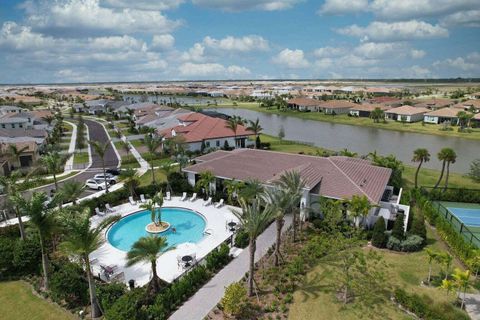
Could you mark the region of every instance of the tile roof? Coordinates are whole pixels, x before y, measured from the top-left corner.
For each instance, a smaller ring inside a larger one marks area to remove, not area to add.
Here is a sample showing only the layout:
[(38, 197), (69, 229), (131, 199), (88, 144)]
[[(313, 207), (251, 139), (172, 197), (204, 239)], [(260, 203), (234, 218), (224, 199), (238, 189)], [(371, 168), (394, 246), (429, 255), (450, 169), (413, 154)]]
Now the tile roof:
[(287, 103), (290, 104), (302, 106), (318, 106), (323, 102), (315, 99), (308, 98), (304, 98), (298, 97), (300, 98), (295, 98), (287, 100)]
[(443, 108), (433, 111), (429, 112), (424, 115), (428, 116), (432, 116), (447, 117), (456, 118), (459, 111), (458, 109), (452, 108)]
[(376, 108), (380, 108), (382, 110), (387, 110), (392, 108), (383, 104), (362, 104), (358, 105), (358, 103), (356, 106), (351, 108), (351, 110), (366, 111), (372, 111), (376, 109)]
[(45, 138), (48, 136), (47, 132), (46, 130), (28, 129), (17, 128), (15, 129), (1, 129), (0, 127), (0, 137), (6, 137), (11, 138), (24, 137)]
[(23, 149), (21, 148), (27, 147), (27, 149), (23, 152), (36, 152), (38, 148), (37, 144), (33, 141), (23, 141), (21, 142), (6, 143), (4, 142), (0, 143), (0, 151), (4, 154), (9, 152), (9, 150), (8, 146), (10, 145), (14, 145), (19, 149)]
[(321, 107), (326, 108), (342, 108), (342, 109), (346, 108), (350, 108), (358, 106), (358, 104), (353, 103), (347, 100), (330, 100), (321, 103)]
[(206, 171), (210, 171), (219, 177), (230, 179), (245, 180), (255, 178), (264, 183), (270, 184), (279, 178), (283, 172), (294, 170), (299, 172), (304, 180), (307, 188), (311, 190), (315, 188), (321, 196), (339, 199), (348, 199), (355, 195), (366, 195), (372, 203), (379, 203), (391, 174), (391, 169), (379, 167), (372, 165), (368, 161), (356, 158), (340, 157), (320, 157), (250, 149), (238, 149), (230, 152), (221, 151), (201, 157), (200, 162), (184, 169), (184, 171), (198, 173)]
[(415, 107), (407, 105), (406, 105), (399, 107), (388, 110), (386, 113), (391, 113), (401, 115), (410, 115), (423, 114), (431, 111), (430, 109), (419, 107)]

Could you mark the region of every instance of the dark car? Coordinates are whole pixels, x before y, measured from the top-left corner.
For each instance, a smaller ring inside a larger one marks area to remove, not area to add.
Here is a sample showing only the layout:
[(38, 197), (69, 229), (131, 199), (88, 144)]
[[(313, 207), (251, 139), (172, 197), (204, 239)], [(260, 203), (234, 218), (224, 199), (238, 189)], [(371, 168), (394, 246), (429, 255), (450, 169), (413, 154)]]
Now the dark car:
[(107, 169), (106, 172), (108, 174), (114, 175), (116, 176), (120, 175), (121, 172), (120, 169), (114, 168), (109, 168), (111, 169)]

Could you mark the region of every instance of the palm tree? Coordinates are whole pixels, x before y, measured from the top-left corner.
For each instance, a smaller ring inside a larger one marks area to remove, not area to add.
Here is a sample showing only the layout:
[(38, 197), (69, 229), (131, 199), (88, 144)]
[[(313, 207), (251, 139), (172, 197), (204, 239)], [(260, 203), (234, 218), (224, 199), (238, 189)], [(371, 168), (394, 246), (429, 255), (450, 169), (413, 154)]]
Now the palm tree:
[(96, 294), (95, 281), (92, 273), (89, 255), (96, 250), (105, 242), (105, 238), (103, 235), (103, 231), (114, 222), (119, 220), (120, 216), (111, 216), (105, 219), (96, 227), (92, 227), (89, 217), (89, 212), (86, 210), (74, 219), (69, 219), (65, 227), (64, 240), (60, 246), (61, 250), (67, 254), (78, 257), (83, 264), (86, 270), (89, 287), (89, 290), (91, 309), (92, 318), (98, 318), (103, 315)]
[(203, 188), (205, 190), (207, 197), (210, 196), (211, 188), (211, 184), (214, 183), (216, 178), (215, 177), (211, 171), (205, 171), (200, 173), (200, 178), (197, 183), (197, 187), (199, 188)]
[(152, 173), (152, 181), (154, 185), (156, 183), (155, 179), (154, 168), (154, 157), (162, 143), (161, 138), (157, 137), (158, 136), (145, 135), (144, 142), (150, 154), (149, 161)]
[(45, 204), (47, 200), (45, 193), (40, 193), (34, 192), (30, 200), (25, 199), (17, 193), (15, 201), (19, 206), (21, 212), (30, 218), (29, 223), (33, 229), (37, 232), (41, 251), (43, 275), (44, 279), (43, 286), (45, 291), (49, 291), (49, 263), (48, 254), (46, 250), (45, 241), (53, 232), (57, 226), (52, 209)]
[(15, 163), (20, 165), (20, 157), (25, 151), (29, 149), (29, 146), (25, 146), (21, 148), (19, 148), (14, 144), (9, 144), (8, 147), (8, 153), (11, 161)]
[(136, 172), (133, 168), (127, 168), (126, 170), (122, 170), (120, 177), (123, 180), (124, 186), (127, 190), (129, 190), (131, 196), (134, 197), (135, 195), (135, 189), (138, 187), (139, 183)]
[(59, 190), (58, 189), (58, 184), (57, 180), (56, 175), (61, 169), (61, 165), (63, 164), (66, 157), (61, 155), (56, 151), (52, 151), (44, 155), (40, 160), (42, 164), (46, 166), (47, 172), (53, 175), (53, 178), (55, 187), (55, 191)]
[(84, 189), (84, 185), (81, 183), (77, 181), (73, 180), (69, 180), (64, 182), (60, 189), (59, 194), (60, 197), (62, 201), (72, 202), (75, 206), (77, 200), (80, 196), (82, 193)]
[(232, 212), (239, 220), (243, 228), (247, 233), (249, 237), (249, 249), (250, 257), (249, 262), (248, 285), (248, 295), (253, 296), (253, 285), (254, 281), (256, 241), (257, 238), (269, 224), (273, 217), (273, 212), (269, 206), (262, 207), (259, 199), (254, 199), (251, 203), (247, 203), (244, 199), (239, 199), (241, 210), (232, 210)]
[(152, 270), (152, 278), (149, 282), (147, 291), (149, 296), (151, 297), (158, 293), (160, 289), (161, 285), (161, 281), (157, 273), (157, 260), (168, 246), (166, 238), (153, 235), (142, 237), (135, 242), (130, 250), (127, 254), (127, 267), (136, 264), (140, 262), (150, 262)]
[(25, 230), (21, 214), (18, 203), (16, 203), (15, 199), (21, 199), (21, 196), (17, 197), (19, 194), (19, 188), (28, 181), (28, 175), (23, 182), (20, 182), (21, 177), (21, 173), (18, 171), (14, 171), (8, 176), (0, 176), (0, 185), (3, 189), (3, 191), (6, 195), (6, 199), (11, 203), (16, 216), (18, 221), (19, 229), (20, 233), (20, 237), (23, 241), (25, 238)]
[(374, 120), (375, 123), (379, 123), (381, 119), (385, 119), (384, 111), (381, 109), (377, 107), (370, 113), (370, 118)]
[(457, 156), (454, 150), (450, 149), (450, 150), (446, 159), (447, 163), (446, 170), (446, 177), (444, 189), (445, 191), (448, 187), (449, 179), (449, 168), (451, 163), (455, 163), (456, 161)]
[[(105, 157), (107, 150), (110, 145), (110, 140), (109, 140), (104, 143), (103, 143), (99, 141), (94, 141), (90, 140), (88, 142), (92, 148), (93, 148), (95, 153), (100, 157), (102, 162), (103, 176), (106, 177)], [(104, 181), (105, 185), (105, 190), (107, 194), (109, 192), (108, 187), (109, 184), (106, 178)]]
[(348, 204), (348, 207), (351, 214), (355, 219), (355, 223), (358, 228), (359, 225), (358, 220), (361, 216), (363, 222), (365, 222), (365, 218), (372, 207), (369, 200), (368, 199), (365, 195), (360, 196), (358, 195), (353, 195), (351, 199)]
[(260, 124), (259, 122), (259, 118), (257, 118), (256, 121), (249, 121), (249, 125), (246, 129), (253, 132), (255, 135), (255, 140), (254, 149), (258, 148), (257, 147), (257, 140), (259, 137), (259, 135), (263, 129)]
[(157, 220), (156, 218), (157, 223), (155, 224), (160, 225), (162, 224), (161, 211), (164, 201), (163, 193), (161, 189), (157, 194), (156, 193), (152, 199), (152, 201), (158, 206), (157, 215)]
[(237, 147), (237, 134), (238, 126), (243, 124), (243, 120), (239, 117), (237, 116), (231, 116), (227, 121), (225, 127), (231, 130), (234, 134), (235, 148)]
[(240, 198), (242, 198), (249, 202), (259, 198), (263, 193), (265, 189), (261, 182), (257, 179), (249, 179), (245, 181), (245, 182), (239, 193), (240, 193)]
[(465, 301), (466, 293), (467, 288), (470, 286), (470, 270), (463, 271), (456, 267), (452, 276), (456, 285), (462, 292), (463, 293), (461, 305), (461, 309), (463, 309)]
[(277, 184), (281, 189), (285, 190), (288, 195), (290, 200), (289, 205), (288, 211), (292, 212), (293, 237), (293, 241), (296, 241), (296, 233), (297, 215), (303, 191), (305, 187), (305, 183), (297, 171), (288, 171), (281, 175), (279, 180), (278, 180)]
[(47, 122), (47, 123), (49, 127), (56, 118), (55, 117), (51, 115), (48, 115), (41, 118), (46, 122)]
[(287, 190), (278, 188), (274, 189), (267, 189), (265, 192), (264, 199), (267, 204), (271, 207), (275, 218), (276, 228), (276, 240), (274, 256), (274, 265), (278, 267), (281, 256), (280, 247), (281, 249), (281, 238), (285, 215), (291, 206), (290, 201), (290, 196)]
[(358, 154), (355, 152), (350, 151), (346, 148), (345, 148), (341, 150), (340, 153), (341, 156), (350, 157), (356, 157)]
[(414, 151), (413, 159), (412, 157), (412, 162), (419, 162), (415, 175), (415, 188), (418, 188), (418, 175), (421, 167), (424, 162), (428, 162), (430, 159), (430, 154), (427, 149), (423, 148), (419, 148)]
[(156, 224), (157, 219), (156, 218), (156, 204), (152, 199), (141, 205), (140, 204), (140, 208), (144, 209), (150, 212), (151, 214), (151, 221)]
[(224, 180), (224, 191), (226, 192), (227, 196), (228, 203), (232, 204), (234, 197), (237, 197), (242, 189), (246, 186), (243, 182), (233, 179), (231, 180)]
[(174, 163), (172, 160), (168, 159), (166, 161), (162, 163), (161, 168), (164, 172), (167, 178), (167, 191), (169, 191), (171, 192), (172, 190), (169, 179), (170, 174), (173, 170), (175, 168)]
[(425, 248), (425, 252), (426, 252), (428, 256), (429, 270), (428, 278), (427, 281), (429, 285), (431, 280), (432, 267), (432, 263), (435, 261), (437, 261), (437, 256), (438, 258), (439, 253), (429, 248)]
[[(445, 169), (447, 162), (449, 167), (450, 162), (455, 162), (456, 158), (456, 154), (454, 150), (450, 148), (442, 148), (438, 155), (437, 155), (439, 160), (442, 161), (442, 169), (438, 180), (434, 187), (434, 189), (436, 189), (440, 183), (443, 178), (443, 177), (445, 170)], [(448, 172), (447, 174), (446, 183), (446, 187), (448, 184)]]
[(127, 157), (128, 157), (131, 149), (130, 150), (130, 146), (128, 142), (126, 141), (121, 141), (121, 147), (125, 152)]

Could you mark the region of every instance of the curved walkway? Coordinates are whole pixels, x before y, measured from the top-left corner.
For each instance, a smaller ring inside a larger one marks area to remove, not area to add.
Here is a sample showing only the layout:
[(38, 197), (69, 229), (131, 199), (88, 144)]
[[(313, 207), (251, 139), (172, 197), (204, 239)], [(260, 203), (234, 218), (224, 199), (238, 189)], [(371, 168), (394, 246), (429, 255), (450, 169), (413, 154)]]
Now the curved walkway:
[[(232, 261), (219, 272), (208, 282), (192, 297), (177, 310), (169, 319), (172, 320), (199, 320), (204, 319), (223, 297), (226, 287), (232, 283), (238, 281), (248, 272), (249, 266), (249, 252), (248, 247), (241, 252), (239, 256)], [(255, 262), (259, 261), (267, 252), (270, 247), (274, 244), (276, 237), (276, 227), (274, 222), (257, 238), (257, 247), (255, 255)], [(285, 216), (284, 230), (289, 228), (292, 222), (291, 216)]]

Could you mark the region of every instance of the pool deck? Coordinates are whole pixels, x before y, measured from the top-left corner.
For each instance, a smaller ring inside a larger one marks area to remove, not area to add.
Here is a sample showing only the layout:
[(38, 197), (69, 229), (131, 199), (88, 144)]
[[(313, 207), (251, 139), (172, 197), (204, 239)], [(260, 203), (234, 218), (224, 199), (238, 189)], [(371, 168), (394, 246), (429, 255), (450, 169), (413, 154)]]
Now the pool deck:
[[(206, 219), (206, 225), (205, 230), (211, 231), (211, 235), (206, 235), (203, 239), (196, 243), (196, 259), (199, 260), (204, 257), (215, 248), (231, 236), (232, 232), (227, 229), (226, 224), (232, 220), (238, 222), (238, 220), (229, 209), (236, 208), (225, 205), (220, 208), (216, 208), (212, 205), (205, 207), (203, 199), (198, 199), (193, 202), (187, 201), (181, 201), (179, 197), (172, 197), (172, 199), (164, 202), (163, 207), (176, 207), (189, 209), (201, 214)], [(95, 274), (101, 273), (101, 269), (100, 265), (107, 266), (113, 265), (117, 266), (115, 273), (123, 273), (122, 280), (126, 283), (131, 279), (135, 279), (135, 286), (142, 286), (150, 280), (151, 276), (151, 265), (140, 263), (126, 268), (126, 252), (120, 250), (114, 247), (107, 241), (100, 247), (89, 256), (92, 262), (92, 269)], [(180, 249), (174, 249), (166, 252), (157, 260), (157, 272), (160, 278), (167, 282), (171, 282), (180, 276), (186, 271), (183, 268), (178, 266), (177, 257), (180, 253)], [(137, 205), (132, 205), (128, 203), (113, 208), (115, 212), (107, 215), (121, 215), (122, 217), (138, 211), (143, 210)], [(96, 226), (105, 218), (99, 216), (92, 216), (92, 227)]]

